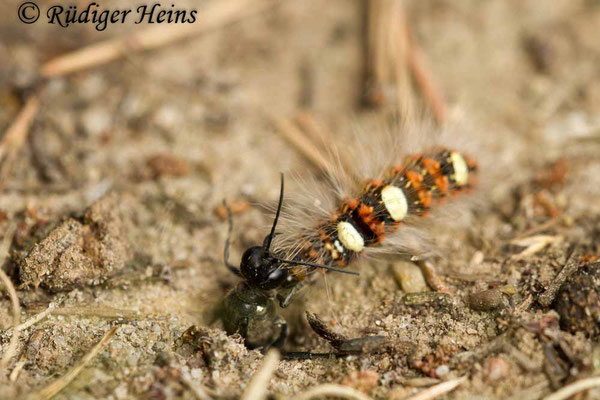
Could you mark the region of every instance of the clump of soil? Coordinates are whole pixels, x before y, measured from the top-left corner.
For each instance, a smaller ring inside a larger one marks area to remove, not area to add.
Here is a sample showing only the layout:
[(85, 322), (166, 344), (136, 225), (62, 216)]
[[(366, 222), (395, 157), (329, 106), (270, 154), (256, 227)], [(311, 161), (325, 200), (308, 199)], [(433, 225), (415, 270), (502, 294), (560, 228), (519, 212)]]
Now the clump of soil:
[(54, 291), (64, 291), (85, 285), (98, 285), (116, 272), (122, 269), (131, 257), (131, 250), (125, 235), (122, 221), (118, 211), (118, 205), (116, 196), (108, 196), (96, 202), (85, 211), (82, 218), (69, 218), (52, 230), (44, 239), (37, 243), (23, 260), (20, 266), (19, 275), (22, 285), (26, 287), (41, 287)]
[(573, 333), (582, 332), (590, 338), (595, 339), (600, 335), (600, 269), (598, 264), (585, 265), (579, 269), (562, 285), (557, 298), (556, 305), (556, 309), (560, 316), (560, 325), (562, 329)]

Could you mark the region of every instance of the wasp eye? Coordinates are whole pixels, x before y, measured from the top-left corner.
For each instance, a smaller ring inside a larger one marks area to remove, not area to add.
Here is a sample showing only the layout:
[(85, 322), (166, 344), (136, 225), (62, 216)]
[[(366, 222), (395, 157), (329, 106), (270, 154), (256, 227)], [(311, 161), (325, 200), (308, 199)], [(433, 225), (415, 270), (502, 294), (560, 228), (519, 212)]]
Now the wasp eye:
[(263, 247), (255, 246), (246, 250), (242, 257), (240, 268), (242, 275), (251, 286), (257, 287), (265, 290), (269, 290), (278, 287), (287, 277), (287, 271), (279, 267), (280, 263), (264, 251)]

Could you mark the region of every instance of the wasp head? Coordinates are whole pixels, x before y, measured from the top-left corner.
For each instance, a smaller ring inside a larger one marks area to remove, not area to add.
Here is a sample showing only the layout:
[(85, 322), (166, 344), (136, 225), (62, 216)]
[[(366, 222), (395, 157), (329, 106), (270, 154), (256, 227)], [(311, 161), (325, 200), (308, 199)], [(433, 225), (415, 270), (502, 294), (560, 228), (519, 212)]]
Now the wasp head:
[(263, 246), (255, 246), (247, 249), (243, 254), (240, 265), (240, 271), (242, 276), (250, 286), (259, 288), (265, 290), (269, 290), (279, 287), (288, 277), (287, 269), (283, 267), (280, 261), (271, 255), (271, 253)]

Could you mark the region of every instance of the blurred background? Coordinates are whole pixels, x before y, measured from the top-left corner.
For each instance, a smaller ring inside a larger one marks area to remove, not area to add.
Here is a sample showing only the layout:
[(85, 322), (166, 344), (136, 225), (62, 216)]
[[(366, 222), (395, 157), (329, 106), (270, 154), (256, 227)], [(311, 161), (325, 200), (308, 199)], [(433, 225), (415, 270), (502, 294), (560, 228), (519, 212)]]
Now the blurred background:
[[(15, 234), (4, 270), (18, 289), (22, 322), (54, 304), (58, 310), (21, 334), (7, 363), (12, 374), (0, 377), (0, 392), (10, 399), (46, 385), (69, 369), (118, 321), (121, 327), (89, 368), (55, 398), (197, 398), (185, 376), (215, 398), (236, 398), (261, 361), (260, 353), (246, 351), (238, 338), (227, 337), (210, 316), (215, 304), (238, 281), (223, 268), (221, 258), (226, 229), (222, 199), (228, 198), (235, 216), (233, 260), (264, 236), (270, 219), (254, 204), (277, 199), (280, 171), (313, 177), (326, 163), (322, 145), (349, 141), (347, 133), (376, 121), (402, 120), (409, 124), (425, 118), (434, 129), (447, 127), (462, 132), (461, 141), (478, 142), (476, 159), (503, 172), (501, 179), (490, 174), (482, 186), (498, 190), (470, 228), (457, 237), (481, 237), (465, 247), (455, 243), (456, 257), (442, 265), (442, 271), (456, 277), (478, 250), (487, 261), (505, 241), (544, 226), (571, 227), (587, 220), (582, 232), (553, 232), (567, 241), (590, 240), (600, 216), (598, 142), (600, 127), (600, 3), (594, 0), (541, 2), (537, 1), (261, 0), (179, 0), (160, 5), (166, 9), (197, 10), (195, 23), (134, 24), (139, 1), (101, 1), (100, 9), (134, 9), (127, 21), (98, 31), (93, 23), (62, 26), (48, 23), (46, 11), (58, 2), (37, 0), (41, 19), (28, 25), (17, 18), (22, 1), (4, 0), (0, 10), (0, 232)], [(415, 367), (406, 363), (406, 349), (395, 350), (388, 357), (343, 363), (331, 360), (333, 367), (302, 362), (284, 364), (269, 388), (287, 396), (320, 382), (344, 382), (379, 398), (402, 397), (412, 392), (402, 377), (415, 375)], [(313, 289), (313, 307), (345, 329), (379, 329), (398, 288), (391, 275), (371, 268), (364, 273), (352, 302), (348, 297), (352, 278), (334, 277), (331, 289)], [(423, 318), (435, 327), (430, 337), (424, 330), (399, 329), (413, 324), (397, 314), (387, 325), (397, 327), (402, 340), (417, 342), (417, 360), (444, 347), (449, 354), (477, 347), (499, 332), (496, 319), (476, 314), (454, 321), (444, 334), (434, 311)], [(539, 371), (523, 371), (511, 363), (498, 390), (486, 383), (485, 371), (477, 371), (456, 395), (508, 396), (538, 385), (531, 399), (569, 381), (568, 375), (554, 382)], [(536, 286), (520, 274), (512, 272), (486, 261), (476, 271), (490, 281), (511, 282), (522, 291)], [(288, 312), (297, 333), (292, 346), (324, 347), (301, 320), (304, 303)], [(2, 352), (7, 352), (14, 320), (7, 291), (1, 293)], [(460, 293), (478, 284), (473, 277), (450, 283)], [(547, 283), (561, 263), (557, 261), (533, 281)], [(533, 358), (541, 345), (539, 340), (522, 351)], [(456, 348), (441, 346), (443, 335), (452, 339)], [(363, 127), (362, 133), (377, 140), (378, 132)], [(183, 334), (193, 323), (200, 328), (193, 336)], [(76, 0), (71, 3), (84, 10), (91, 2)], [(342, 298), (345, 303), (330, 314), (329, 308)]]

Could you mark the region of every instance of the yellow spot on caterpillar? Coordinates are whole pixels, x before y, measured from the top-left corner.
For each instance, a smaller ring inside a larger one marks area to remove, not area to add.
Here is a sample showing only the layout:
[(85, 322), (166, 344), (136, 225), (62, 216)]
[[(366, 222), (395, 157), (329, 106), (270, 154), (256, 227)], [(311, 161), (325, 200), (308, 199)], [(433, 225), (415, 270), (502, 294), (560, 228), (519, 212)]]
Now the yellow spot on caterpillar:
[(404, 193), (400, 188), (394, 186), (388, 185), (381, 192), (381, 197), (386, 209), (394, 221), (400, 221), (404, 219), (407, 213), (408, 209), (408, 202)]
[(467, 164), (463, 157), (459, 153), (453, 152), (450, 155), (450, 157), (454, 171), (454, 177), (453, 177), (455, 181), (458, 185), (463, 186), (468, 183), (468, 177), (469, 173)]
[(346, 248), (355, 252), (359, 252), (363, 250), (364, 246), (364, 240), (363, 238), (353, 225), (344, 221), (340, 221), (337, 226), (337, 231), (339, 239)]

